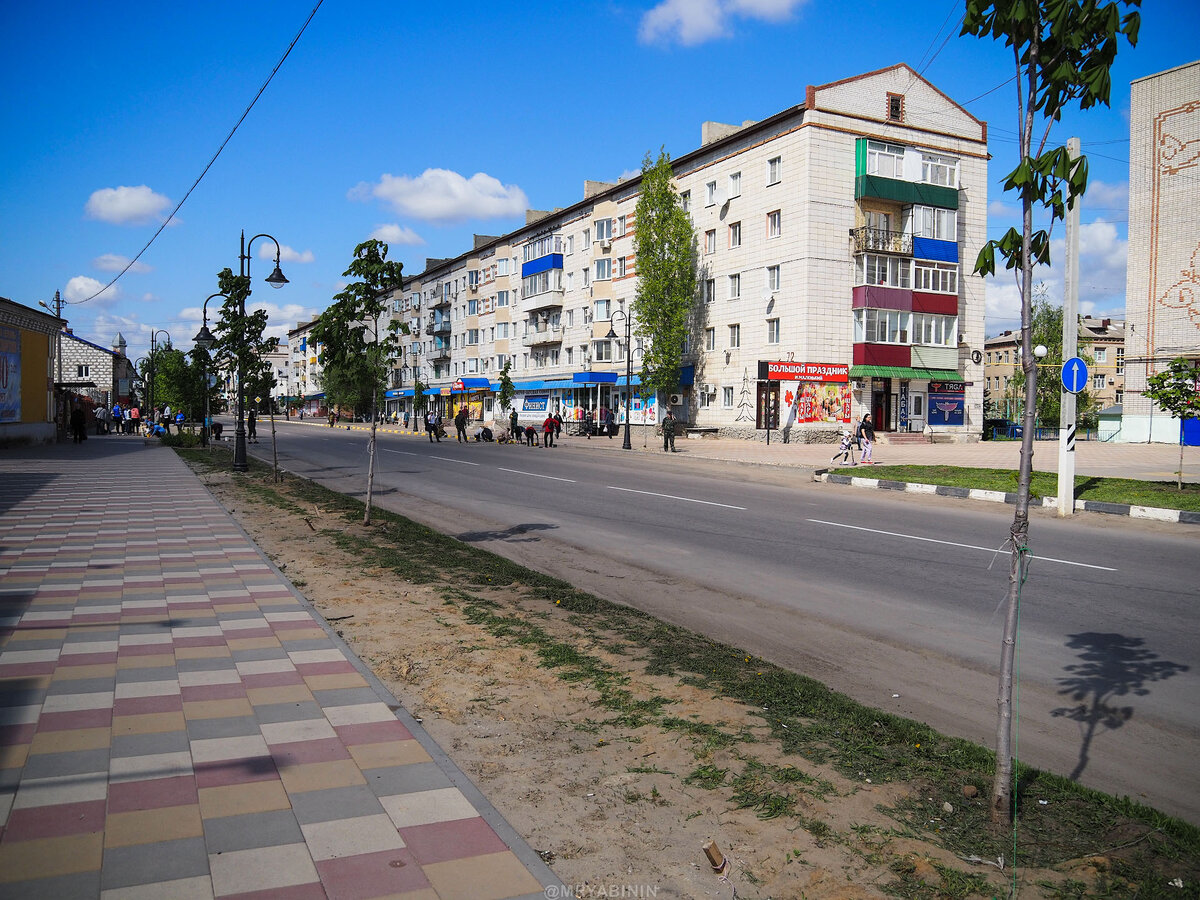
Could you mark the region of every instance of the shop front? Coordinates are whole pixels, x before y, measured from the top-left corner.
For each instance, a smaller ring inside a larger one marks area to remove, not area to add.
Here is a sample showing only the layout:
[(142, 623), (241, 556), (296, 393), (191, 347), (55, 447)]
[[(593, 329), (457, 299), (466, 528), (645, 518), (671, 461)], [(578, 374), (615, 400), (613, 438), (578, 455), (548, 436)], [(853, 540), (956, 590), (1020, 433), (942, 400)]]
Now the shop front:
[(851, 391), (849, 381), (850, 365), (842, 363), (832, 363), (781, 361), (758, 361), (758, 376), (760, 381), (779, 382), (782, 393), (779, 404), (786, 411), (780, 427), (787, 440), (795, 428), (807, 431), (825, 431), (847, 427), (851, 420)]
[[(849, 371), (858, 399), (859, 409), (870, 412), (875, 430), (882, 432), (905, 433), (921, 433), (929, 426), (964, 425), (964, 404), (965, 384), (956, 371), (896, 366), (855, 365)], [(957, 412), (947, 413), (951, 393), (956, 397)], [(937, 411), (934, 407), (935, 400), (943, 405)]]

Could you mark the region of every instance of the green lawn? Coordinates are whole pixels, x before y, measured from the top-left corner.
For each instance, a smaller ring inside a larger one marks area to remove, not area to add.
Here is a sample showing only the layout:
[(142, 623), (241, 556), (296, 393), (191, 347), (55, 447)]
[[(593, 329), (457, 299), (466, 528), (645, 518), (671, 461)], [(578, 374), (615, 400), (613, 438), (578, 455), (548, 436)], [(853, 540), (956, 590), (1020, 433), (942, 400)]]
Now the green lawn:
[[(1184, 483), (1181, 493), (1174, 482), (1156, 482), (1128, 479), (1075, 476), (1075, 499), (1194, 511), (1200, 511), (1200, 483)], [(830, 470), (835, 474), (860, 476), (890, 480), (982, 489), (1015, 493), (1017, 489), (1017, 474), (1016, 470), (946, 466), (895, 465), (889, 466), (877, 465), (868, 469), (861, 467), (846, 467)], [(1057, 473), (1035, 471), (1032, 477), (1031, 492), (1034, 497), (1057, 496)]]

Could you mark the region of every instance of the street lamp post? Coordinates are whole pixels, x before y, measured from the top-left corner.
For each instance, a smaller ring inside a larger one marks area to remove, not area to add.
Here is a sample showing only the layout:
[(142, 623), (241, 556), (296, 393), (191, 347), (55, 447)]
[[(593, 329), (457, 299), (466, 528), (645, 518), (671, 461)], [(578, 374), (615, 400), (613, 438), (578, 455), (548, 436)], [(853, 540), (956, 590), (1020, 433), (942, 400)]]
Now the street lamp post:
[[(237, 413), (234, 456), (232, 468), (236, 472), (245, 472), (249, 470), (246, 456), (245, 405), (244, 374), (241, 355), (239, 353), (237, 368)], [(280, 270), (281, 246), (273, 236), (264, 233), (255, 235), (248, 242), (245, 238), (243, 229), (241, 233), (241, 247), (239, 255), (239, 275), (249, 281), (250, 275), (250, 247), (257, 238), (267, 238), (276, 244), (275, 270), (264, 280), (277, 290), (289, 282)], [(238, 291), (240, 321), (244, 329), (245, 311), (245, 300), (250, 292), (248, 284), (246, 289)]]
[(632, 320), (628, 312), (622, 308), (610, 313), (610, 329), (606, 339), (615, 341), (618, 337), (612, 325), (612, 320), (619, 316), (623, 319), (625, 334), (626, 372), (625, 411), (624, 433), (622, 448), (626, 450), (631, 450), (631, 398), (632, 356), (631, 333)]
[(201, 432), (201, 442), (203, 446), (208, 447), (208, 436), (211, 428), (209, 406), (209, 398), (211, 387), (208, 382), (207, 366), (208, 362), (208, 351), (215, 342), (215, 338), (207, 328), (207, 303), (216, 297), (222, 297), (228, 299), (223, 293), (217, 292), (206, 298), (202, 308), (202, 328), (193, 339), (195, 346), (204, 352), (204, 356), (202, 372), (202, 380), (204, 395), (204, 417)]
[(150, 375), (148, 387), (149, 405), (152, 415), (156, 415), (153, 399), (154, 391), (154, 381), (156, 341), (157, 334), (161, 333), (167, 336), (165, 347), (171, 347), (171, 337), (168, 331), (164, 329), (152, 330), (151, 341), (151, 349), (149, 359), (149, 371)]

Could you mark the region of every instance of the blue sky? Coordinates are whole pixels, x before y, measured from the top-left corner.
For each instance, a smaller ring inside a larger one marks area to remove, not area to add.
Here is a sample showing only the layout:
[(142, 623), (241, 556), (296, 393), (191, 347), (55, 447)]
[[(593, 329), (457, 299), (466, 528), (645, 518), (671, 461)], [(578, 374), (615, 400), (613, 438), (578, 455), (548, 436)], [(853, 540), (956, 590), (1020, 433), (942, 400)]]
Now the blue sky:
[[(329, 305), (357, 242), (381, 235), (409, 274), (421, 271), (426, 256), (455, 256), (470, 246), (471, 233), (502, 234), (523, 223), (523, 209), (562, 207), (581, 199), (584, 179), (614, 180), (662, 145), (675, 157), (698, 147), (701, 121), (758, 120), (803, 101), (805, 88), (905, 61), (988, 125), (992, 152), (989, 237), (997, 237), (1018, 218), (998, 183), (1015, 162), (1016, 108), (1011, 55), (1001, 44), (958, 36), (963, 0), (849, 4), (827, 0), (700, 0), (425, 4), (343, 0), (324, 3), (265, 92), (176, 216), (115, 288), (84, 303), (142, 248), (199, 176), (311, 12), (315, 1), (127, 3), (0, 4), (0, 270), (0, 295), (32, 307), (62, 291), (75, 333), (107, 346), (122, 331), (134, 357), (145, 353), (152, 330), (167, 329), (175, 343), (189, 348), (220, 268), (238, 266), (239, 234), (271, 233), (283, 246), (287, 286), (276, 292), (263, 284), (275, 246), (266, 239), (254, 244), (252, 305), (269, 309), (272, 331), (280, 334)], [(1078, 134), (1090, 159), (1092, 185), (1083, 207), (1082, 310), (1097, 314), (1124, 312), (1129, 81), (1197, 59), (1200, 5), (1182, 1), (1146, 5), (1138, 48), (1117, 54), (1112, 108), (1070, 114), (1054, 131), (1055, 142)], [(988, 287), (988, 334), (1016, 325), (1016, 294), (1009, 275)], [(1061, 279), (1046, 274), (1052, 298), (1061, 297)]]

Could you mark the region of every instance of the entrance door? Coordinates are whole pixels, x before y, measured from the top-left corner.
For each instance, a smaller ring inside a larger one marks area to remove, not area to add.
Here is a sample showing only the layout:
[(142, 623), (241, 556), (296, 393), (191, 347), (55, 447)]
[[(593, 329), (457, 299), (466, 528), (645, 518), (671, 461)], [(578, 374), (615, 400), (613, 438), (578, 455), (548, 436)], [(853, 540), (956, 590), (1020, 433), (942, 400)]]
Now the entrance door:
[(891, 411), (893, 406), (889, 379), (876, 380), (872, 395), (872, 424), (877, 431), (892, 431)]
[(925, 424), (925, 394), (914, 392), (909, 395), (909, 430), (913, 432), (922, 432)]

